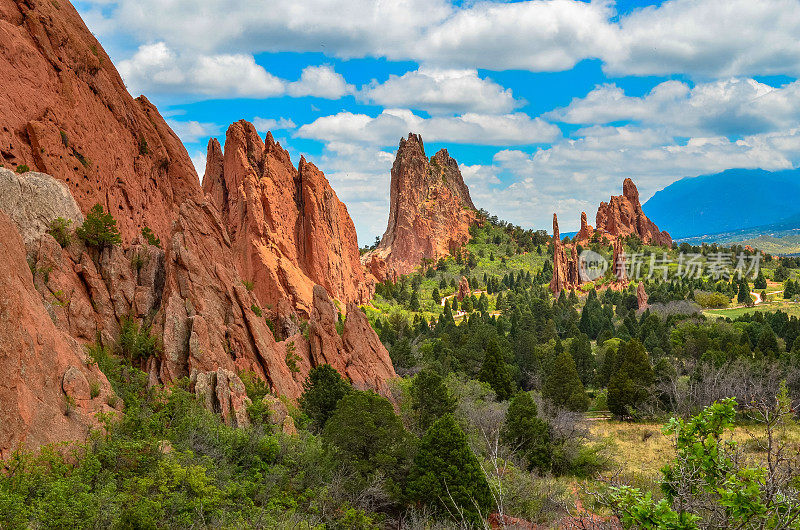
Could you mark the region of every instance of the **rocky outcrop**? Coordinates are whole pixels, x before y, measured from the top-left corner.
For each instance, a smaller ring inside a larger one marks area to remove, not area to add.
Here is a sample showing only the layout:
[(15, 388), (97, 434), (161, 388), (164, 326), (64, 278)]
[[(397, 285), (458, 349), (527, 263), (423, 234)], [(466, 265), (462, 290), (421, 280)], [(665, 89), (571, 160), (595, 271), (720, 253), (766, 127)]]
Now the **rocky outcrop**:
[(641, 280), (637, 287), (637, 296), (638, 308), (640, 312), (645, 311), (648, 307), (648, 303), (649, 297), (647, 293), (643, 282)]
[(478, 217), (456, 161), (443, 149), (428, 160), (421, 136), (410, 134), (407, 139), (402, 139), (391, 171), (390, 208), (388, 226), (377, 248), (364, 256), (363, 261), (370, 272), (382, 281), (395, 279), (399, 275), (411, 273), (420, 265), (423, 259), (435, 260), (466, 244), (469, 239), (469, 227)]
[(310, 313), (314, 284), (320, 284), (339, 301), (367, 303), (374, 289), (374, 280), (367, 275), (360, 263), (355, 228), (345, 206), (337, 197), (324, 175), (312, 164), (301, 157), (297, 169), (293, 166), (288, 152), (268, 134), (263, 143), (251, 122), (241, 121), (231, 125), (227, 132), (224, 154), (216, 138), (209, 141), (206, 173), (203, 180), (204, 191), (220, 212), (230, 235), (238, 268), (243, 278), (253, 282), (255, 294), (264, 306), (274, 307), (282, 300), (289, 300), (292, 306), (306, 314)]
[(553, 265), (553, 274), (550, 285), (550, 289), (553, 294), (557, 295), (565, 290), (570, 290), (579, 286), (581, 282), (581, 277), (579, 273), (579, 259), (575, 245), (569, 244), (565, 244), (560, 238), (560, 233), (557, 216), (555, 213), (553, 216), (553, 246), (554, 250)]
[(297, 430), (293, 419), (289, 414), (289, 410), (285, 403), (273, 395), (268, 394), (262, 398), (262, 403), (266, 406), (269, 413), (269, 420), (270, 424), (278, 428), (285, 434), (292, 435), (297, 434)]
[[(63, 194), (64, 188), (45, 175), (2, 174), (21, 191), (28, 179), (36, 179), (53, 204), (33, 207), (20, 192), (2, 193), (19, 226), (0, 216), (0, 263), (5, 267), (0, 279), (0, 367), (5, 377), (0, 389), (0, 457), (23, 441), (31, 447), (50, 441), (81, 438), (111, 391), (101, 373), (85, 364), (84, 346), (96, 341), (116, 349), (122, 320), (131, 318), (157, 339), (157, 352), (139, 362), (151, 385), (170, 384), (188, 376), (194, 380), (193, 390), (232, 424), (243, 424), (246, 402), (236, 374), (249, 370), (267, 382), (272, 393), (296, 399), (312, 366), (328, 361), (357, 386), (387, 392), (387, 379), (395, 377), (387, 352), (355, 303), (370, 297), (372, 281), (360, 266), (354, 227), (345, 208), (316, 167), (302, 159), (294, 170), (286, 152), (269, 137), (264, 144), (245, 123), (232, 126), (230, 147), (211, 144), (204, 191), (186, 151), (153, 106), (145, 98), (131, 99), (111, 62), (68, 1), (44, 2), (0, 0), (0, 166), (46, 171), (65, 186), (83, 213), (99, 201), (117, 220), (124, 244), (99, 251), (75, 239), (64, 248), (42, 229), (54, 216), (78, 220), (79, 213)], [(325, 290), (340, 301), (349, 301), (343, 335), (338, 336), (332, 310), (315, 308), (317, 299), (333, 306)], [(148, 225), (161, 240), (161, 246), (147, 244), (140, 232)], [(277, 342), (267, 319), (277, 313), (282, 322)], [(307, 316), (310, 342), (299, 332)], [(22, 243), (19, 233), (26, 234), (27, 252)], [(91, 398), (98, 383), (100, 398)]]
[(458, 288), (456, 296), (459, 302), (466, 298), (470, 296), (471, 292), (470, 288), (469, 283), (466, 277), (462, 276), (461, 280), (459, 282)]
[(237, 374), (223, 368), (219, 368), (215, 371), (203, 372), (193, 372), (189, 381), (194, 386), (195, 394), (204, 405), (206, 409), (211, 410), (221, 415), (224, 421), (229, 425), (239, 427), (245, 427), (250, 425), (250, 420), (247, 413), (247, 407), (252, 403), (248, 396), (243, 382)]
[(589, 224), (588, 226), (587, 216), (586, 212), (581, 212), (581, 227), (575, 238), (576, 241), (589, 241), (592, 237), (595, 231)]
[(597, 229), (604, 235), (610, 236), (609, 239), (633, 235), (637, 236), (646, 244), (672, 246), (672, 238), (667, 232), (659, 230), (657, 226), (644, 214), (640, 203), (638, 189), (630, 178), (624, 180), (623, 189), (623, 195), (611, 197), (610, 202), (602, 202), (598, 209), (596, 220)]
[(66, 184), (84, 213), (99, 202), (116, 216), (123, 239), (129, 243), (146, 224), (162, 239), (168, 237), (173, 209), (185, 199), (199, 196), (198, 178), (185, 148), (151, 103), (143, 97), (132, 99), (108, 56), (68, 0), (42, 1), (0, 0), (0, 164), (12, 169), (25, 165), (31, 169), (52, 175)]
[(313, 308), (309, 328), (309, 344), (312, 365), (329, 364), (353, 383), (354, 387), (362, 390), (373, 389), (386, 396), (390, 395), (388, 381), (396, 376), (389, 354), (359, 307), (352, 303), (347, 305), (347, 314), (341, 337), (337, 332), (335, 324), (338, 316), (336, 309), (325, 290), (320, 286), (315, 286), (313, 291), (314, 297)]
[(113, 393), (105, 377), (96, 366), (88, 364), (86, 353), (79, 343), (55, 325), (34, 285), (34, 278), (28, 265), (22, 239), (16, 227), (9, 217), (0, 212), (0, 290), (3, 294), (0, 298), (0, 371), (3, 375), (0, 387), (0, 458), (6, 458), (19, 444), (31, 448), (45, 443), (84, 438), (90, 427), (97, 426), (96, 412), (110, 412)]
[(622, 241), (615, 239), (612, 245), (613, 249), (612, 258), (612, 269), (617, 282), (626, 286), (628, 282), (627, 267), (627, 260)]
[(77, 204), (65, 184), (46, 174), (31, 172), (19, 174), (0, 167), (0, 207), (17, 225), (26, 246), (30, 245), (48, 230), (52, 221), (60, 217), (77, 226), (83, 222), (83, 216)]

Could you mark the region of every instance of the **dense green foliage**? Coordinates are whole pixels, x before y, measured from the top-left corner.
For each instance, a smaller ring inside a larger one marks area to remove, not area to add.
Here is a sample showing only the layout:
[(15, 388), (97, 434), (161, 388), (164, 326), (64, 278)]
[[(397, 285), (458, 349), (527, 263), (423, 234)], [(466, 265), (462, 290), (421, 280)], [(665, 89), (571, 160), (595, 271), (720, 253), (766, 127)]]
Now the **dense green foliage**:
[(353, 390), (350, 383), (342, 378), (340, 374), (330, 365), (325, 364), (313, 368), (304, 384), (304, 391), (299, 401), (301, 409), (311, 420), (313, 429), (318, 432), (322, 431), (326, 423), (333, 413), (341, 399)]
[(414, 450), (413, 436), (408, 433), (388, 400), (372, 392), (351, 392), (341, 399), (334, 412), (325, 425), (322, 435), (323, 442), (331, 447), (338, 463), (342, 466), (354, 470), (354, 489), (363, 488), (374, 478), (381, 477), (384, 481), (384, 488), (394, 499), (399, 500), (402, 495), (402, 489)]
[(462, 520), (480, 527), (492, 508), (493, 502), (488, 483), (477, 459), (468, 446), (466, 436), (452, 415), (448, 414), (436, 421), (422, 438), (410, 474), (407, 488), (409, 497), (416, 501), (434, 506), (442, 513), (458, 521)]
[[(147, 386), (147, 375), (139, 370), (160, 347), (145, 321), (123, 320), (115, 348), (93, 346), (89, 356), (111, 380), (117, 396), (92, 395), (116, 407), (124, 400), (125, 415), (108, 415), (89, 442), (64, 458), (50, 447), (37, 454), (16, 453), (0, 477), (0, 521), (12, 528), (439, 528), (465, 524), (481, 527), (492, 510), (553, 527), (573, 500), (572, 486), (579, 480), (597, 481), (613, 455), (614, 441), (597, 440), (584, 422), (588, 410), (600, 423), (608, 413), (627, 421), (685, 418), (670, 429), (683, 448), (657, 489), (617, 489), (611, 506), (627, 523), (653, 527), (693, 523), (692, 511), (675, 509), (683, 500), (669, 485), (699, 469), (714, 476), (703, 499), (716, 503), (736, 486), (744, 492), (724, 506), (746, 497), (750, 507), (759, 506), (751, 488), (763, 489), (759, 473), (748, 476), (729, 466), (707, 467), (702, 453), (718, 443), (719, 421), (686, 419), (728, 395), (740, 403), (773, 400), (778, 383), (785, 379), (787, 396), (800, 398), (800, 321), (791, 310), (794, 293), (800, 295), (793, 258), (770, 263), (754, 281), (773, 294), (784, 284), (789, 312), (739, 307), (736, 316), (715, 318), (700, 308), (733, 305), (740, 291), (749, 296), (747, 279), (700, 277), (645, 280), (651, 307), (639, 308), (634, 284), (621, 290), (605, 276), (581, 290), (552, 295), (547, 287), (552, 274), (552, 247), (546, 233), (528, 231), (490, 217), (471, 229), (471, 242), (448, 258), (422, 262), (419, 272), (377, 286), (377, 297), (364, 309), (402, 377), (390, 383), (385, 396), (356, 390), (330, 365), (315, 366), (306, 378), (297, 408), (286, 396), (271, 396), (270, 385), (251, 372), (239, 373), (251, 402), (247, 410), (252, 426), (234, 429), (201, 407), (183, 380), (168, 392)], [(270, 404), (281, 399), (300, 433), (292, 437), (281, 433)], [(93, 218), (93, 233), (116, 231), (112, 218), (100, 209)], [(627, 237), (626, 248), (647, 256), (665, 252)], [(298, 375), (303, 367), (293, 343), (288, 343), (285, 362)], [(455, 295), (463, 275), (473, 291), (460, 302)], [(706, 258), (721, 248), (681, 246)], [(588, 244), (609, 259), (610, 248), (597, 238)], [(250, 310), (271, 321), (266, 311), (254, 304)]]
[(77, 236), (84, 241), (87, 246), (93, 247), (101, 250), (104, 248), (121, 244), (121, 237), (116, 225), (116, 221), (110, 213), (104, 211), (102, 205), (96, 204), (92, 208), (86, 217), (83, 224), (75, 230)]
[(568, 351), (562, 351), (555, 360), (550, 370), (542, 389), (542, 395), (554, 405), (569, 410), (579, 412), (587, 410), (589, 401), (571, 355)]
[(447, 389), (441, 376), (432, 370), (426, 369), (417, 374), (412, 381), (410, 391), (416, 426), (421, 432), (425, 432), (435, 421), (446, 414), (454, 413), (456, 408), (456, 402)]
[(501, 435), (503, 441), (507, 446), (515, 449), (526, 459), (529, 469), (535, 469), (542, 473), (550, 469), (552, 454), (551, 434), (549, 425), (543, 420), (538, 417), (538, 407), (528, 392), (520, 392), (510, 402)]

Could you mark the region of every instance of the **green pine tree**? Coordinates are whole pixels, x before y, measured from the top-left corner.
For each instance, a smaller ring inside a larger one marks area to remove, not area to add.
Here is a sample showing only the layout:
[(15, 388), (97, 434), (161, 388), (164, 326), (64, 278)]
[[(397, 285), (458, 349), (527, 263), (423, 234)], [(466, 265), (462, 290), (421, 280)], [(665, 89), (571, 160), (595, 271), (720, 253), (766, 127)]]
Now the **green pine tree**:
[(573, 359), (569, 352), (563, 350), (555, 360), (551, 368), (542, 390), (542, 395), (556, 406), (570, 410), (581, 412), (588, 409), (589, 401), (579, 376)]
[(330, 449), (341, 466), (352, 470), (356, 473), (351, 478), (355, 483), (351, 485), (357, 489), (363, 489), (369, 482), (370, 478), (378, 474), (384, 477), (384, 487), (395, 498), (399, 498), (411, 463), (412, 449), (414, 445), (412, 437), (404, 428), (392, 405), (387, 399), (372, 392), (350, 392), (340, 400), (335, 410), (326, 423), (322, 433), (322, 442)]
[(323, 364), (311, 369), (303, 385), (304, 390), (299, 400), (300, 409), (312, 420), (312, 430), (321, 431), (334, 411), (340, 399), (352, 391), (350, 383), (342, 378), (340, 374), (334, 368), (327, 364)]
[(410, 472), (406, 491), (410, 499), (430, 506), (441, 514), (474, 526), (482, 527), (494, 504), (489, 486), (478, 460), (469, 448), (466, 436), (451, 414), (447, 414), (435, 422), (422, 438)]
[(497, 397), (501, 401), (509, 399), (512, 393), (512, 381), (508, 367), (504, 359), (499, 345), (496, 340), (492, 340), (488, 343), (482, 366), (478, 376), (479, 380), (487, 383), (491, 386)]
[(94, 247), (101, 250), (107, 247), (121, 245), (121, 237), (116, 225), (116, 221), (110, 213), (104, 211), (102, 205), (98, 203), (93, 206), (87, 215), (82, 225), (75, 230), (76, 235), (85, 242), (87, 246)]
[(418, 428), (424, 432), (438, 419), (446, 414), (455, 412), (456, 402), (447, 389), (441, 376), (432, 370), (426, 369), (415, 375), (410, 388), (412, 409), (414, 411)]
[(549, 471), (552, 455), (551, 433), (549, 425), (545, 421), (538, 417), (538, 408), (528, 392), (519, 392), (510, 402), (501, 433), (501, 439), (505, 445), (523, 455), (527, 461), (529, 470), (535, 469), (541, 472)]
[(608, 394), (607, 398), (609, 410), (617, 417), (629, 417), (631, 410), (642, 405), (650, 395), (650, 388), (654, 381), (654, 374), (644, 346), (637, 339), (633, 339), (619, 347), (616, 361), (619, 368), (611, 377), (608, 384)]
[(575, 362), (576, 368), (582, 383), (585, 386), (589, 385), (594, 379), (596, 363), (589, 338), (586, 334), (581, 333), (570, 342), (569, 350), (572, 357)]

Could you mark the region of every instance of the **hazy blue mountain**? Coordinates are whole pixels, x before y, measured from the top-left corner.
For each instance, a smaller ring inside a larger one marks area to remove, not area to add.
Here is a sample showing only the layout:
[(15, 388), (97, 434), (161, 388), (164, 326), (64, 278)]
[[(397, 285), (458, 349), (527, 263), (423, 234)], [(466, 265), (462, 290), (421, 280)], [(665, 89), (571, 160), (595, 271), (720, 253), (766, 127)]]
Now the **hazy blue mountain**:
[(748, 245), (772, 254), (796, 254), (800, 252), (800, 214), (794, 214), (788, 218), (773, 224), (756, 227), (725, 232), (714, 234), (690, 237), (681, 240), (697, 246), (702, 243), (717, 243), (724, 246), (735, 244)]
[(763, 170), (731, 169), (720, 173), (679, 180), (655, 194), (643, 207), (644, 212), (663, 230), (667, 230), (674, 238), (708, 235), (770, 225), (786, 219), (800, 211), (800, 169), (796, 169), (773, 172)]

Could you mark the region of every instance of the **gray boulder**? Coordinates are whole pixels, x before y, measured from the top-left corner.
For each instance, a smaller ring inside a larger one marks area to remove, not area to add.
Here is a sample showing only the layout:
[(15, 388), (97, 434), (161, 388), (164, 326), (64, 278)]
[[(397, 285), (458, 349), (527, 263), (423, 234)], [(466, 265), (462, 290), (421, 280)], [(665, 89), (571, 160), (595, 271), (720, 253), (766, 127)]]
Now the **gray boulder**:
[(76, 227), (83, 223), (83, 217), (79, 207), (65, 184), (51, 176), (43, 173), (31, 172), (19, 174), (4, 168), (0, 168), (0, 209), (8, 215), (16, 224), (27, 248), (47, 231), (52, 221), (59, 217), (72, 220), (72, 226)]

